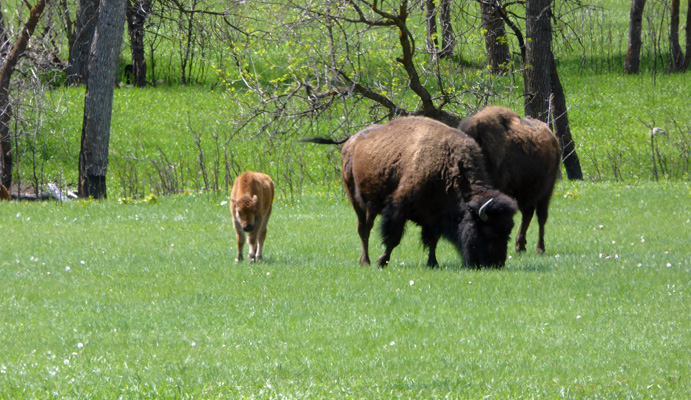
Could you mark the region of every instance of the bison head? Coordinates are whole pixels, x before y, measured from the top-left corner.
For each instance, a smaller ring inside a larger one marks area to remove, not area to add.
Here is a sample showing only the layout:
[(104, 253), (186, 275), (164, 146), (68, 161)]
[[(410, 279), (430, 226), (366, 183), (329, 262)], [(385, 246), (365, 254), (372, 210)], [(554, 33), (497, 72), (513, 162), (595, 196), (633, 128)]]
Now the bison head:
[(459, 246), (464, 262), (471, 267), (503, 267), (507, 256), (507, 245), (513, 226), (513, 217), (517, 210), (516, 201), (499, 191), (489, 191), (479, 195), (475, 196), (467, 204), (467, 208), (459, 228), (458, 237), (460, 241)]
[(256, 214), (257, 206), (257, 196), (244, 195), (239, 200), (231, 199), (235, 209), (235, 213), (234, 217), (245, 232), (251, 232), (260, 221)]

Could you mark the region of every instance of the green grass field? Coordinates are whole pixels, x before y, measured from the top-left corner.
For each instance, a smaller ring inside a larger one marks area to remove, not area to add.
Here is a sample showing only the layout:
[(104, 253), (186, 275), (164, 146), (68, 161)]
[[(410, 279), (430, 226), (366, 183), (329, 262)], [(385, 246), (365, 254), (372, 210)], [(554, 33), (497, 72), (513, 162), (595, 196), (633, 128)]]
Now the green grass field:
[[(305, 194), (293, 202), (283, 195), (275, 201), (263, 263), (233, 263), (235, 244), (226, 198), (206, 194), (171, 196), (124, 204), (114, 199), (97, 202), (2, 203), (0, 208), (3, 236), (0, 253), (0, 399), (173, 398), (511, 398), (515, 399), (648, 398), (684, 399), (691, 397), (691, 330), (689, 233), (691, 229), (691, 186), (687, 183), (624, 185), (620, 184), (559, 182), (547, 227), (547, 254), (534, 255), (535, 226), (529, 232), (529, 253), (511, 256), (504, 270), (471, 270), (461, 267), (458, 255), (446, 241), (439, 246), (440, 269), (427, 269), (417, 227), (410, 226), (388, 269), (357, 266), (360, 245), (355, 229), (355, 215), (337, 187)], [(373, 235), (372, 257), (381, 252), (378, 235)]]

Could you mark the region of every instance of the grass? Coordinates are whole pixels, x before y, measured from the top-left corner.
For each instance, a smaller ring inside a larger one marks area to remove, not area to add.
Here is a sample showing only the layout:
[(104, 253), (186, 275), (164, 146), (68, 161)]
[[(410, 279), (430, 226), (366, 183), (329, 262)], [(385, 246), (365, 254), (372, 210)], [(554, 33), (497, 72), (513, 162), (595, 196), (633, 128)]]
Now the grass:
[[(353, 211), (337, 190), (306, 194), (296, 201), (278, 198), (270, 224), (264, 263), (233, 263), (234, 245), (229, 212), (223, 198), (207, 195), (170, 196), (121, 205), (118, 201), (55, 203), (5, 203), (0, 209), (6, 239), (0, 247), (0, 337), (0, 398), (329, 398), (340, 397), (363, 398), (688, 398), (691, 372), (690, 337), (688, 233), (691, 215), (691, 187), (685, 183), (623, 185), (561, 182), (556, 191), (547, 232), (547, 254), (513, 254), (504, 270), (470, 270), (460, 267), (457, 254), (446, 241), (439, 248), (440, 269), (427, 269), (417, 227), (411, 226), (386, 269), (358, 267), (359, 247)], [(377, 239), (372, 239), (373, 257), (382, 251)], [(529, 231), (529, 246), (535, 245), (535, 228)]]

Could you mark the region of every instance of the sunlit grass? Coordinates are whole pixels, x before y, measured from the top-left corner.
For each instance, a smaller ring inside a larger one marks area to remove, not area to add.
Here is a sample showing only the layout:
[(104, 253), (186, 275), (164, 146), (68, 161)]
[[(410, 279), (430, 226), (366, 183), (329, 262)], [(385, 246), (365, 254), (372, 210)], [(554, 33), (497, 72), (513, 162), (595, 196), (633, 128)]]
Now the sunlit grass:
[[(439, 250), (440, 269), (427, 269), (417, 227), (410, 226), (388, 269), (358, 266), (359, 248), (353, 211), (341, 194), (312, 193), (294, 202), (279, 197), (269, 227), (264, 263), (233, 263), (233, 234), (226, 199), (204, 195), (171, 196), (124, 205), (115, 200), (83, 203), (2, 203), (0, 214), (6, 239), (0, 247), (0, 336), (0, 398), (212, 398), (216, 397), (315, 398), (353, 397), (358, 398), (480, 398), (598, 398), (629, 397), (686, 398), (691, 394), (685, 382), (691, 371), (690, 338), (688, 231), (691, 224), (691, 190), (687, 184), (643, 185), (581, 184), (559, 183), (547, 227), (547, 253), (517, 255), (512, 251), (506, 269), (473, 271), (462, 268), (456, 251), (445, 241)], [(378, 235), (372, 235), (373, 257), (381, 251)], [(530, 229), (529, 246), (535, 246), (535, 228)]]

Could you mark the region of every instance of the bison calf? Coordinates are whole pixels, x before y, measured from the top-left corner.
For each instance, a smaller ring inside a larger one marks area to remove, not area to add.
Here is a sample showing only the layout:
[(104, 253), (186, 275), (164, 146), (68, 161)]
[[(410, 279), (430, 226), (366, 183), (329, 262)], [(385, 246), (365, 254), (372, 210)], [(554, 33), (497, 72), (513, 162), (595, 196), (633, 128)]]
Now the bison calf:
[(0, 200), (11, 200), (11, 196), (9, 192), (5, 187), (4, 185), (0, 184)]
[(485, 156), (488, 172), (493, 184), (500, 190), (516, 199), (522, 216), (516, 239), (516, 251), (521, 252), (526, 250), (526, 234), (534, 212), (537, 216), (539, 227), (539, 234), (536, 249), (538, 253), (545, 253), (544, 229), (548, 216), (548, 208), (559, 169), (561, 159), (559, 143), (547, 125), (541, 121), (530, 118), (520, 118), (518, 114), (506, 108), (494, 106), (489, 106), (460, 123), (460, 129), (478, 142)]
[(236, 261), (243, 261), (243, 249), (246, 239), (245, 233), (249, 234), (249, 261), (262, 260), (262, 252), (267, 232), (268, 221), (271, 214), (274, 195), (274, 183), (268, 175), (261, 173), (248, 171), (243, 173), (235, 179), (231, 192), (230, 207), (236, 234), (238, 251), (237, 252)]
[(481, 151), (474, 140), (457, 130), (434, 120), (420, 117), (406, 117), (393, 120), (383, 125), (372, 126), (340, 142), (317, 138), (303, 140), (325, 144), (345, 143), (342, 149), (342, 177), (347, 195), (358, 217), (358, 231), (362, 245), (361, 264), (369, 264), (368, 244), (370, 233), (377, 215), (382, 214), (381, 229), (385, 250), (377, 262), (384, 267), (389, 261), (393, 249), (400, 243), (407, 219), (422, 227), (422, 242), (429, 251), (428, 266), (437, 266), (436, 247), (441, 236), (453, 242), (466, 264), (475, 267), (505, 265), (507, 245), (517, 204), (512, 199), (489, 186)]

